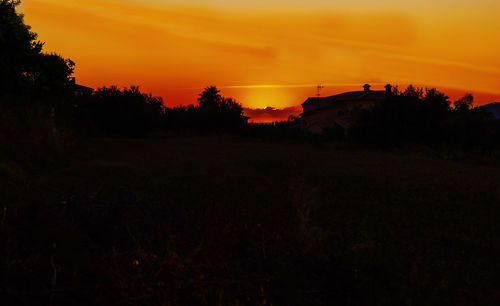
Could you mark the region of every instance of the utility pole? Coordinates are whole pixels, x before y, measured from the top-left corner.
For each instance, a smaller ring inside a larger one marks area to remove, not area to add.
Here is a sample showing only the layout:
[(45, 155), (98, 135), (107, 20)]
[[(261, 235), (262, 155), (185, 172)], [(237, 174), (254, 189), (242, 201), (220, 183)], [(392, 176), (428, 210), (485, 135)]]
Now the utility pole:
[(317, 97), (319, 98), (320, 97), (320, 93), (321, 89), (325, 88), (324, 87), (323, 85), (319, 84), (317, 87)]

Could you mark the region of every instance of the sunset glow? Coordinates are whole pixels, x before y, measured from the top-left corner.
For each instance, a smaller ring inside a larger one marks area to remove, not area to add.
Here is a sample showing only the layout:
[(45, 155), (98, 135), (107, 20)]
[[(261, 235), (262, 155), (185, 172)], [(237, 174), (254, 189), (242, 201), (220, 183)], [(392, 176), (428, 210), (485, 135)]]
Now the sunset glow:
[(91, 0), (25, 0), (21, 7), (26, 20), (46, 43), (45, 50), (54, 51), (77, 62), (76, 75), (78, 83), (93, 87), (115, 84), (119, 86), (140, 85), (144, 90), (163, 97), (166, 105), (194, 104), (198, 93), (207, 85), (218, 85), (224, 95), (234, 97), (247, 108), (262, 108), (269, 106), (280, 108), (297, 106), (308, 97), (316, 94), (316, 84), (327, 84), (321, 93), (326, 95), (359, 88), (363, 83), (405, 85), (410, 83), (440, 88), (454, 99), (466, 92), (474, 92), (478, 105), (500, 99), (500, 40), (497, 33), (500, 28), (500, 2), (495, 0), (448, 0), (398, 1), (392, 0), (372, 1), (364, 0), (320, 1), (246, 1), (212, 0), (182, 1), (160, 0), (135, 1)]

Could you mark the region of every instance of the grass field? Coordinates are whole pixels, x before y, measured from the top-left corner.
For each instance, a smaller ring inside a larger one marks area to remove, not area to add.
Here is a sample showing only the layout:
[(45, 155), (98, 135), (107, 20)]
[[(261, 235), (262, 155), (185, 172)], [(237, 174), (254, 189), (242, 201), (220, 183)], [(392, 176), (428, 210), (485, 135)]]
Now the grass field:
[(75, 144), (55, 166), (36, 170), (5, 162), (2, 167), (2, 206), (7, 207), (7, 214), (3, 213), (1, 229), (1, 296), (15, 305), (65, 305), (69, 304), (138, 305), (497, 305), (500, 301), (500, 171), (497, 167), (448, 161), (429, 154), (407, 154), (364, 149), (345, 145), (262, 141), (234, 136), (179, 136), (157, 139), (91, 139)]

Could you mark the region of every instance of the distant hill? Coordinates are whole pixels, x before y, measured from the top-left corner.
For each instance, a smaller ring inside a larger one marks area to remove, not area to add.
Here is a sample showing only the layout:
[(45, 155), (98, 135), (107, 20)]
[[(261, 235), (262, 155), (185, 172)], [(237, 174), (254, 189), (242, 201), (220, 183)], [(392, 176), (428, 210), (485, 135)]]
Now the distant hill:
[(486, 105), (480, 106), (477, 108), (479, 109), (491, 112), (494, 116), (496, 119), (500, 119), (500, 102), (495, 102)]

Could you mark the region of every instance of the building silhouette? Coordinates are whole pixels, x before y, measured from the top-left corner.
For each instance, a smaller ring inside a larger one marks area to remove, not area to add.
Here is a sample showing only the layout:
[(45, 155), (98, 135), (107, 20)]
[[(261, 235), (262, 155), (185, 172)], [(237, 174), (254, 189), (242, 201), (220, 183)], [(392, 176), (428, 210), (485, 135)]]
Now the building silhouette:
[(303, 112), (300, 114), (301, 120), (301, 125), (304, 129), (317, 134), (322, 133), (324, 129), (333, 128), (337, 126), (342, 128), (346, 131), (354, 124), (359, 116), (361, 110), (372, 108), (377, 102), (386, 98), (392, 91), (392, 87), (389, 83), (385, 86), (385, 90), (379, 91), (371, 90), (370, 84), (365, 84), (362, 91), (355, 91), (347, 92), (326, 97), (311, 97), (302, 103)]

